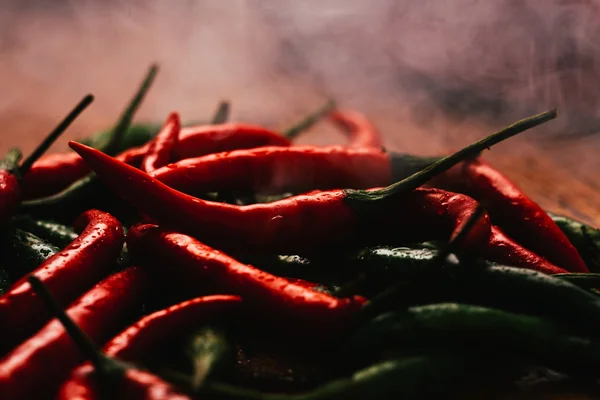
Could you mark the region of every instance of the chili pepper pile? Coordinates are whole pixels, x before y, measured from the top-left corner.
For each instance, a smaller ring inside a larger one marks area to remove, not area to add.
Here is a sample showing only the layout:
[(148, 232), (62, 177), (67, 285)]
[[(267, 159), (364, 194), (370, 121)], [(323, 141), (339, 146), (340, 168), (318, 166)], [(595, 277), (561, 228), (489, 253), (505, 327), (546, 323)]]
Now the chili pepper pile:
[[(481, 392), (489, 399), (517, 389), (534, 391), (551, 376), (587, 391), (597, 390), (600, 362), (600, 229), (546, 211), (483, 159), (482, 152), (502, 141), (555, 118), (556, 111), (545, 112), (517, 122), (452, 154), (420, 155), (388, 152), (375, 125), (359, 111), (338, 109), (332, 100), (281, 133), (255, 123), (229, 122), (230, 103), (221, 101), (213, 116), (189, 123), (174, 111), (160, 124), (133, 124), (134, 116), (159, 69), (153, 65), (113, 129), (70, 143), (70, 152), (42, 154), (93, 98), (88, 95), (22, 164), (19, 150), (11, 150), (0, 167), (0, 372), (0, 399), (254, 399), (281, 400), (422, 398), (433, 394), (461, 398)], [(325, 147), (293, 144), (295, 139), (315, 124), (330, 122), (340, 128), (341, 145)]]

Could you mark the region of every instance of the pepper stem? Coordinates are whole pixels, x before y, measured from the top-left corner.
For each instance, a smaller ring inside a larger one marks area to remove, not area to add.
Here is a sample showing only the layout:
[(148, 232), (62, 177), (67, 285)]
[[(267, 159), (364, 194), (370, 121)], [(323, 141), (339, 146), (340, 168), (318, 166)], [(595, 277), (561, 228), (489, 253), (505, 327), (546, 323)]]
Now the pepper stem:
[(442, 264), (449, 254), (455, 251), (457, 247), (471, 231), (477, 223), (485, 213), (485, 208), (482, 203), (478, 203), (477, 207), (471, 216), (467, 220), (463, 222), (459, 229), (449, 241), (441, 250), (431, 262), (436, 263)]
[(0, 169), (13, 170), (17, 168), (20, 161), (22, 157), (22, 151), (18, 148), (10, 148), (5, 157), (0, 161)]
[(556, 109), (535, 115), (519, 121), (487, 137), (467, 146), (455, 153), (441, 159), (420, 171), (415, 173), (399, 182), (393, 184), (383, 189), (371, 191), (359, 190), (346, 190), (346, 200), (352, 203), (362, 204), (375, 202), (388, 199), (393, 196), (411, 191), (421, 186), (434, 177), (446, 171), (462, 161), (476, 156), (485, 149), (527, 130), (553, 119), (558, 115)]
[(49, 309), (60, 322), (74, 343), (91, 363), (98, 372), (105, 376), (109, 374), (115, 370), (116, 362), (105, 355), (68, 315), (64, 309), (51, 294), (47, 288), (38, 278), (33, 275), (29, 275), (27, 279), (32, 288), (40, 297)]
[(313, 112), (283, 132), (282, 135), (292, 140), (294, 139), (302, 133), (310, 128), (336, 107), (336, 102), (331, 98), (326, 104)]
[(229, 118), (230, 110), (230, 103), (227, 101), (221, 101), (219, 104), (217, 109), (214, 115), (212, 120), (212, 124), (222, 124), (226, 122)]
[(46, 137), (30, 155), (26, 158), (18, 169), (18, 171), (21, 176), (28, 172), (31, 167), (37, 161), (71, 124), (94, 100), (94, 96), (88, 93), (73, 109)]
[(139, 87), (136, 93), (122, 114), (111, 134), (105, 140), (103, 144), (102, 140), (97, 146), (98, 150), (110, 155), (114, 155), (119, 149), (122, 139), (130, 125), (136, 112), (141, 104), (154, 81), (159, 68), (157, 64), (152, 64), (148, 70), (145, 78)]

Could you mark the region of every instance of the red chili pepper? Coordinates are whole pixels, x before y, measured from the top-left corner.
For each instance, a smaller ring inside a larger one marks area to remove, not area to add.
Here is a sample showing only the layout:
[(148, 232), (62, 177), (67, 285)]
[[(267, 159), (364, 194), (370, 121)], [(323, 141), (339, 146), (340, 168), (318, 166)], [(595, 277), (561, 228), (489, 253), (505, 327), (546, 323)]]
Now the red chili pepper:
[[(248, 149), (266, 146), (277, 146), (286, 147), (291, 145), (290, 140), (277, 133), (257, 125), (234, 123), (225, 123), (214, 125), (203, 125), (192, 127), (185, 127), (181, 128), (178, 142), (174, 150), (174, 158), (178, 160), (241, 149)], [(149, 144), (136, 148), (130, 149), (120, 154), (116, 158), (130, 165), (138, 166), (149, 149)]]
[[(191, 400), (190, 397), (179, 392), (170, 384), (156, 376), (148, 372), (137, 369), (127, 368), (117, 384), (118, 386), (111, 391), (111, 399), (118, 400)], [(73, 373), (71, 378), (62, 387), (56, 399), (59, 400), (101, 400), (100, 393), (95, 377), (95, 370), (91, 365), (87, 365), (82, 368), (78, 369)]]
[(169, 186), (185, 193), (200, 193), (224, 191), (246, 191), (258, 193), (273, 194), (288, 192), (304, 192), (317, 189), (348, 188), (361, 189), (387, 185), (421, 169), (418, 165), (407, 165), (400, 171), (403, 175), (393, 176), (390, 163), (391, 155), (372, 149), (350, 149), (337, 146), (331, 147), (296, 146), (292, 147), (266, 147), (213, 154), (201, 157), (182, 160), (153, 171), (150, 175)]
[(446, 187), (466, 194), (484, 203), (493, 222), (503, 229), (507, 234), (529, 249), (560, 267), (573, 272), (589, 272), (582, 258), (566, 236), (542, 208), (526, 195), (513, 183), (498, 171), (480, 159), (467, 161), (461, 166), (449, 171), (433, 181), (434, 186), (441, 182), (442, 187)]
[(154, 346), (158, 346), (166, 340), (196, 327), (218, 315), (222, 317), (230, 314), (238, 309), (242, 303), (242, 297), (231, 295), (210, 295), (196, 298), (182, 302), (144, 317), (112, 339), (104, 347), (104, 353), (108, 356), (128, 361), (136, 361)]
[(178, 113), (173, 112), (168, 116), (167, 120), (154, 140), (151, 141), (148, 147), (148, 151), (141, 163), (141, 169), (146, 172), (151, 172), (170, 163), (174, 149), (177, 144), (179, 135), (181, 128), (180, 118)]
[(155, 225), (141, 225), (131, 229), (128, 233), (127, 243), (133, 257), (146, 266), (160, 271), (164, 265), (161, 260), (169, 260), (169, 275), (176, 280), (204, 286), (209, 285), (217, 291), (226, 290), (240, 295), (248, 306), (254, 308), (257, 316), (265, 317), (287, 327), (293, 326), (294, 333), (306, 336), (316, 333), (313, 326), (319, 326), (318, 338), (326, 340), (348, 328), (352, 317), (363, 302), (352, 298), (338, 299), (327, 294), (308, 289), (301, 285), (295, 284), (284, 278), (275, 276), (249, 265), (241, 263), (229, 256), (210, 247), (187, 235), (162, 229)]
[[(59, 320), (53, 319), (38, 332), (0, 360), (0, 391), (2, 398), (14, 400), (21, 399), (39, 399), (53, 396), (61, 383), (68, 375), (71, 369), (81, 362), (82, 356), (79, 350), (71, 340)], [(108, 277), (82, 296), (67, 309), (69, 316), (96, 342), (101, 343), (116, 332), (140, 306), (151, 283), (144, 271), (136, 267), (132, 267)]]
[(492, 226), (491, 233), (488, 243), (481, 249), (481, 256), (487, 260), (494, 261), (500, 264), (531, 269), (539, 271), (548, 274), (567, 273), (568, 271), (552, 264), (544, 258), (525, 248), (504, 234), (500, 228), (496, 226)]
[(0, 164), (0, 226), (4, 226), (8, 220), (13, 215), (21, 200), (23, 192), (27, 195), (27, 177), (30, 173), (33, 165), (47, 150), (55, 141), (87, 107), (91, 104), (94, 99), (93, 95), (86, 95), (74, 108), (42, 142), (20, 166), (18, 164), (22, 154), (16, 149), (12, 149), (4, 160)]
[(349, 141), (348, 146), (354, 148), (368, 148), (381, 149), (383, 145), (380, 134), (376, 127), (370, 122), (364, 114), (355, 111), (345, 110), (335, 110), (328, 115), (330, 119), (346, 131)]
[[(162, 345), (166, 341), (174, 336), (190, 330), (216, 316), (222, 317), (236, 310), (242, 304), (242, 300), (239, 296), (221, 295), (214, 295), (195, 298), (156, 312), (145, 317), (123, 331), (108, 342), (103, 349), (106, 356), (127, 361), (137, 361), (154, 347)], [(73, 371), (70, 378), (64, 383), (60, 392), (59, 398), (69, 399), (78, 398), (93, 398), (94, 390), (92, 381), (86, 378), (93, 372), (92, 364), (86, 363)], [(131, 379), (130, 375), (126, 376), (126, 380)]]
[[(61, 302), (68, 303), (87, 290), (105, 276), (116, 261), (124, 243), (124, 234), (120, 223), (109, 214), (96, 210), (90, 210), (81, 215), (75, 223), (76, 230), (85, 227), (79, 237), (63, 250), (49, 258), (32, 273), (51, 289)], [(0, 345), (1, 355), (40, 328), (50, 317), (43, 303), (34, 293), (26, 277), (18, 281), (0, 297), (0, 326), (11, 327), (4, 331)]]

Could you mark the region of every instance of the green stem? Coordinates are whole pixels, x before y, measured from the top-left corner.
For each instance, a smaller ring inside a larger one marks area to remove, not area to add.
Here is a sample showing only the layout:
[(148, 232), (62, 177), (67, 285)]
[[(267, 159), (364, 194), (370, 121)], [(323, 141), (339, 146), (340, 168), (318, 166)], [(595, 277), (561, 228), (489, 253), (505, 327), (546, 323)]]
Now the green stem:
[(148, 70), (145, 78), (139, 87), (138, 90), (121, 116), (111, 135), (106, 140), (104, 143), (99, 143), (97, 147), (100, 151), (110, 155), (117, 153), (122, 139), (131, 123), (134, 115), (148, 92), (155, 78), (159, 68), (157, 64), (152, 64)]
[(346, 190), (346, 198), (349, 202), (358, 204), (371, 203), (388, 199), (396, 195), (409, 192), (421, 186), (434, 177), (448, 170), (458, 163), (467, 159), (475, 157), (484, 150), (494, 145), (520, 133), (557, 117), (557, 110), (551, 110), (519, 121), (510, 126), (503, 129), (462, 149), (455, 153), (443, 158), (422, 170), (399, 182), (393, 184), (383, 189), (373, 191), (357, 190)]
[(19, 168), (19, 172), (21, 176), (28, 172), (32, 165), (37, 161), (71, 124), (94, 100), (94, 96), (88, 93), (75, 107), (46, 137), (38, 146), (23, 162)]
[(326, 115), (332, 111), (336, 106), (334, 99), (330, 99), (326, 104), (304, 118), (283, 132), (282, 131), (282, 135), (292, 140), (299, 136), (303, 132), (309, 129)]
[(230, 103), (227, 101), (221, 101), (214, 115), (212, 120), (212, 124), (222, 124), (226, 122), (229, 118), (230, 110)]

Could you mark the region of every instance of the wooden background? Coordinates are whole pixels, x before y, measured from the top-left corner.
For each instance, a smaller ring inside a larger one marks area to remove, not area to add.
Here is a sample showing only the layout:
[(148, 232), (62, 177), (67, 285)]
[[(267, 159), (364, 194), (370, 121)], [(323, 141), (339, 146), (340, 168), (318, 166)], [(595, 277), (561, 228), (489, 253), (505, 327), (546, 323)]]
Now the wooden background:
[[(455, 149), (526, 116), (557, 107), (560, 118), (498, 146), (484, 155), (545, 207), (600, 225), (599, 139), (593, 134), (599, 130), (600, 67), (598, 1), (580, 0), (480, 1), (472, 0), (434, 1), (351, 0), (259, 1), (162, 1), (4, 0), (0, 12), (0, 152), (19, 145), (27, 153), (86, 92), (95, 93), (97, 100), (52, 150), (66, 151), (66, 140), (84, 136), (114, 123), (151, 62), (161, 63), (159, 77), (136, 119), (162, 121), (171, 110), (178, 110), (184, 119), (207, 119), (220, 99), (231, 100), (234, 120), (264, 123), (276, 129), (284, 128), (333, 96), (341, 106), (363, 110), (381, 130), (389, 149), (433, 155)], [(324, 144), (343, 140), (330, 125), (322, 122), (301, 142)]]

